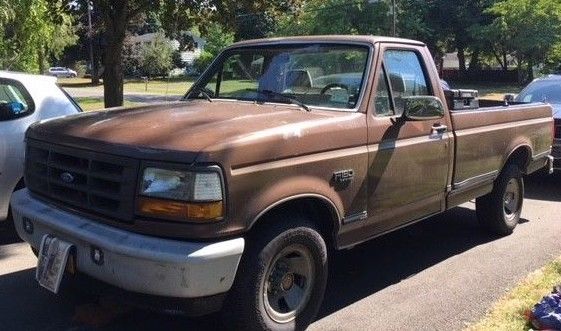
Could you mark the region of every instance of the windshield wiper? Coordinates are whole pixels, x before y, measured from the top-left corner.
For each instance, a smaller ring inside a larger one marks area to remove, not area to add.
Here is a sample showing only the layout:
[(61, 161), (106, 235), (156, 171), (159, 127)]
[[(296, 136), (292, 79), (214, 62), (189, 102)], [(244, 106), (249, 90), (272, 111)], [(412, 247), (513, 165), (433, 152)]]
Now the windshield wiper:
[(291, 104), (294, 104), (299, 106), (304, 109), (308, 112), (312, 111), (311, 110), (308, 106), (299, 100), (295, 98), (289, 96), (282, 93), (277, 92), (269, 90), (257, 90), (257, 92), (268, 96), (275, 96), (280, 97), (286, 100), (290, 101)]
[(190, 95), (190, 96), (192, 95), (191, 93), (197, 93), (197, 92), (202, 95), (205, 99), (212, 103), (213, 102), (211, 97), (208, 92), (206, 92), (204, 88), (200, 87), (196, 87), (191, 91)]

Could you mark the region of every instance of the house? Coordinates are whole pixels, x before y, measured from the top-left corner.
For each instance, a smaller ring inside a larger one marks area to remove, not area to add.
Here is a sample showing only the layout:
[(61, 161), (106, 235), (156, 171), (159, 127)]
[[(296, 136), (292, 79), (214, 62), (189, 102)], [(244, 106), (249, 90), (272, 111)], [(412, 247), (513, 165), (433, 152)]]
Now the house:
[[(186, 32), (193, 38), (194, 42), (193, 49), (181, 52), (181, 57), (183, 62), (188, 66), (193, 65), (194, 60), (198, 58), (204, 49), (205, 43), (206, 45), (206, 40), (194, 35), (190, 32)], [(158, 34), (159, 33), (149, 33), (141, 35), (134, 35), (127, 38), (127, 43), (133, 46), (132, 49), (138, 57), (141, 47), (142, 46), (147, 45), (154, 42)], [(179, 42), (176, 40), (170, 40), (170, 42), (176, 50), (179, 49)]]

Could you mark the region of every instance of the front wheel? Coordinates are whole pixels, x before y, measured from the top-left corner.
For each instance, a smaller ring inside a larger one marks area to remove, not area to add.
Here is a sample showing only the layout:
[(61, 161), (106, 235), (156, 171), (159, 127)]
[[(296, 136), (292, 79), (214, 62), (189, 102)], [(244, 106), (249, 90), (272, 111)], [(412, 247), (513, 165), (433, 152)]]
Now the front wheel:
[(303, 330), (312, 322), (322, 302), (327, 280), (327, 247), (322, 237), (308, 221), (290, 222), (280, 219), (266, 221), (270, 228), (263, 228), (248, 238), (246, 252), (238, 269), (238, 274), (223, 310), (225, 326), (246, 330)]
[(512, 164), (506, 167), (496, 181), (492, 192), (476, 200), (476, 211), (479, 222), (493, 234), (504, 235), (510, 235), (519, 222), (523, 204), (524, 190), (524, 184), (521, 172), (516, 165)]

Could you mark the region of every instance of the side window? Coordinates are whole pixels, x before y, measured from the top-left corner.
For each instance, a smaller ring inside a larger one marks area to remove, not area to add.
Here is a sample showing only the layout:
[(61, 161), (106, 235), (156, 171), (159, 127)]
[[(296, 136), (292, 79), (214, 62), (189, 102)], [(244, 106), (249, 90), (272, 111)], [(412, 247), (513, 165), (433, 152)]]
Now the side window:
[(28, 92), (19, 82), (10, 80), (0, 79), (0, 121), (3, 121), (15, 119), (23, 117), (33, 113), (34, 109), (34, 104)]
[(432, 95), (429, 85), (429, 81), (426, 76), (420, 59), (417, 53), (413, 51), (401, 50), (389, 50), (384, 53), (384, 64), (388, 72), (390, 85), (395, 108), (395, 114), (400, 116), (403, 112), (403, 97), (415, 96)]
[(376, 115), (383, 116), (392, 116), (394, 112), (391, 106), (389, 88), (388, 89), (387, 79), (386, 75), (385, 70), (382, 69), (379, 78), (376, 91), (375, 104), (374, 103), (375, 111)]

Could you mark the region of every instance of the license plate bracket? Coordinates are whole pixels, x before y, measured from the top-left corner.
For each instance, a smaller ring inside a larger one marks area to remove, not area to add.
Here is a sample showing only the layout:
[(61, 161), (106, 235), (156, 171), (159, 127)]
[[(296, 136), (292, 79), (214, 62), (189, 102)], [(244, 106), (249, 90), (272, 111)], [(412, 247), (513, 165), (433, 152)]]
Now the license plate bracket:
[(73, 245), (70, 243), (51, 235), (44, 235), (42, 239), (38, 259), (38, 263), (36, 271), (36, 278), (39, 284), (43, 287), (54, 293), (58, 293), (59, 289)]

